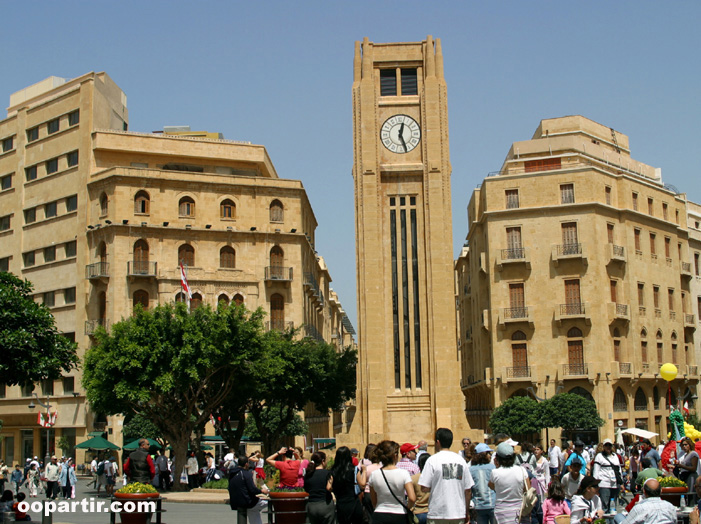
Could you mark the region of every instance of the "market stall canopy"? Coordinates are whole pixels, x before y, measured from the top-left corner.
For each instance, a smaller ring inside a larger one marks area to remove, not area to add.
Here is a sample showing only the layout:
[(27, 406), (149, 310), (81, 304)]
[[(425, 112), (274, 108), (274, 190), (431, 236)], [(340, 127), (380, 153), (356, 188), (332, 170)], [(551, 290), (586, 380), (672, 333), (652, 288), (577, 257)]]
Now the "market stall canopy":
[(621, 433), (634, 435), (646, 439), (653, 438), (659, 434), (645, 430), (637, 428), (630, 428), (622, 431)]
[(120, 450), (121, 448), (110, 442), (100, 436), (98, 436), (87, 440), (75, 446), (76, 449), (80, 449), (105, 450)]
[[(141, 439), (137, 439), (123, 446), (123, 450), (127, 451), (131, 451), (135, 450), (139, 448), (139, 440)], [(156, 440), (148, 438), (149, 446), (154, 446), (158, 449), (161, 449), (162, 447)]]

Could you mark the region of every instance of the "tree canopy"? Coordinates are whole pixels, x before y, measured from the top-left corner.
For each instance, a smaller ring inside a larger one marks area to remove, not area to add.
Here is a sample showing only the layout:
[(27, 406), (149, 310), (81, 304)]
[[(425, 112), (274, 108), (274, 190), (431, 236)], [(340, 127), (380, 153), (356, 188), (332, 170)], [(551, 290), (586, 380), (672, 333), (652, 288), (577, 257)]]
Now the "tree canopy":
[(61, 334), (56, 327), (54, 318), (48, 308), (42, 304), (36, 303), (31, 296), (33, 285), (27, 280), (23, 280), (8, 272), (0, 272), (0, 355), (0, 382), (9, 385), (25, 384), (46, 379), (54, 380), (76, 367), (79, 361), (77, 356), (76, 345)]
[(493, 433), (503, 433), (511, 435), (516, 435), (534, 433), (539, 431), (543, 428), (540, 407), (537, 401), (530, 397), (516, 396), (505, 401), (493, 411), (489, 421), (490, 427)]

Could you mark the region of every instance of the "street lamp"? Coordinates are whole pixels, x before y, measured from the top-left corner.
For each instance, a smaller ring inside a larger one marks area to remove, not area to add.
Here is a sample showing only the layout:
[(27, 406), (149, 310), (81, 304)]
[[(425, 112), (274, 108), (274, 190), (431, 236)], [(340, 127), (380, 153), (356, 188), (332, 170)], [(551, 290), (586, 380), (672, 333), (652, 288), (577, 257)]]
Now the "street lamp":
[[(547, 387), (544, 387), (544, 398), (539, 397), (532, 386), (530, 386), (525, 389), (535, 398), (535, 400), (539, 402), (543, 402), (547, 400)], [(546, 426), (546, 442), (545, 446), (547, 451), (547, 446), (549, 446), (549, 430)], [(558, 385), (556, 389), (555, 395), (559, 394), (565, 387), (562, 385)]]
[[(51, 395), (47, 394), (47, 400), (45, 404), (40, 400), (36, 393), (32, 393), (33, 397), (39, 405), (47, 410), (47, 420), (50, 420), (50, 408), (52, 407), (50, 403), (50, 396)], [(50, 462), (50, 432), (51, 426), (47, 426), (46, 447), (46, 453), (44, 461), (44, 469)], [(28, 406), (30, 409), (34, 409), (36, 406), (32, 400)]]

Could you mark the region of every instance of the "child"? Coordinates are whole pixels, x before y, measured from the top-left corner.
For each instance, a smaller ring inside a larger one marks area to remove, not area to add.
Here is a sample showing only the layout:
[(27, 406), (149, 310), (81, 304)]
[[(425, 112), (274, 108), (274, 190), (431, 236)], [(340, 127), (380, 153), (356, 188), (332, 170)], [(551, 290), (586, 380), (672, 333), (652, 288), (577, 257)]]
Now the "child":
[(12, 508), (15, 513), (15, 521), (32, 521), (31, 517), (24, 512), (20, 511), (18, 507), (20, 503), (25, 500), (26, 496), (23, 492), (17, 493), (17, 501), (13, 504)]
[(554, 476), (548, 488), (547, 497), (543, 504), (543, 524), (555, 524), (555, 517), (563, 514), (570, 515), (571, 511), (569, 506), (565, 500), (565, 491), (558, 477)]

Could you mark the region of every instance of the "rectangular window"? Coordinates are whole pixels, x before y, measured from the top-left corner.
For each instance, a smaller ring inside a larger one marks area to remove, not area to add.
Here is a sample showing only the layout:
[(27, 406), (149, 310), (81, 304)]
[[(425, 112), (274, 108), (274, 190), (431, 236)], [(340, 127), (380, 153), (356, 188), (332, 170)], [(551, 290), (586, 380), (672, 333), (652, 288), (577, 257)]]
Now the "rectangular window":
[(418, 95), (417, 69), (416, 68), (401, 68), (401, 95), (403, 96)]
[(2, 140), (2, 153), (7, 152), (13, 149), (14, 149), (14, 136), (12, 136), (6, 138)]
[(397, 88), (396, 69), (380, 69), (380, 96), (397, 96)]
[(660, 290), (659, 286), (653, 286), (653, 303), (655, 308), (659, 310), (660, 305), (659, 304), (659, 290)]
[(66, 156), (67, 160), (67, 163), (68, 167), (72, 167), (78, 165), (78, 161), (79, 157), (77, 149), (76, 151), (69, 152)]
[[(526, 306), (525, 305), (524, 283), (517, 283), (509, 285), (510, 306), (512, 309), (522, 309)], [(519, 317), (525, 316), (518, 311)]]
[(69, 212), (75, 211), (77, 208), (77, 195), (72, 195), (66, 199), (66, 211)]
[(12, 174), (10, 174), (0, 178), (0, 190), (6, 190), (11, 188), (12, 186)]
[(577, 278), (576, 280), (565, 280), (565, 294), (566, 304), (571, 305), (578, 305), (581, 303), (580, 286), (580, 282)]
[(511, 189), (505, 191), (506, 199), (506, 209), (514, 209), (519, 208), (519, 193), (518, 189)]
[(610, 292), (611, 300), (613, 303), (617, 303), (617, 282), (614, 280), (610, 280)]
[(70, 241), (65, 244), (65, 257), (68, 258), (75, 257), (76, 255), (76, 241)]
[(646, 363), (648, 359), (647, 356), (647, 342), (642, 340), (641, 345), (641, 351), (642, 363)]
[(4, 258), (0, 258), (0, 272), (5, 272), (9, 271), (9, 263), (10, 257), (2, 257)]
[(663, 361), (663, 344), (661, 343), (657, 343), (657, 357), (658, 363), (662, 363)]
[(636, 228), (635, 230), (634, 228), (634, 243), (636, 252), (640, 253), (642, 252), (641, 247), (641, 230)]
[(668, 205), (667, 203), (663, 203), (662, 206), (663, 214), (663, 218), (664, 220), (668, 220)]
[(610, 186), (606, 186), (605, 189), (605, 201), (607, 205), (611, 205), (611, 199), (612, 189)]
[(27, 143), (28, 141), (30, 143), (39, 139), (39, 126), (26, 130), (27, 139)]
[(669, 311), (674, 311), (674, 290), (672, 289), (668, 289), (668, 303)]
[(638, 283), (638, 302), (640, 307), (644, 307), (645, 303), (644, 296), (644, 283)]
[(632, 195), (633, 210), (638, 211), (638, 193), (633, 192)]
[(0, 231), (6, 231), (10, 229), (11, 229), (11, 217), (12, 216), (8, 215), (6, 216), (0, 217)]
[(563, 204), (575, 203), (574, 188), (573, 184), (564, 184), (560, 186), (561, 200), (562, 205)]
[(619, 340), (614, 340), (614, 359), (617, 363), (621, 361), (621, 350), (620, 352), (621, 341)]
[(45, 217), (46, 219), (51, 218), (56, 216), (57, 214), (57, 206), (56, 202), (50, 202), (50, 203), (44, 205)]
[(32, 208), (24, 211), (25, 224), (29, 224), (34, 223), (36, 220), (36, 208)]
[(56, 250), (55, 246), (51, 246), (44, 249), (44, 262), (46, 263), (55, 261), (56, 257)]
[(67, 304), (71, 304), (75, 303), (76, 299), (76, 289), (77, 288), (73, 287), (72, 288), (68, 288), (64, 290), (64, 303)]
[(64, 395), (69, 395), (74, 393), (75, 391), (75, 381), (74, 377), (65, 377), (62, 379), (63, 385), (63, 391)]
[(648, 214), (652, 216), (653, 214), (653, 212), (654, 202), (652, 198), (648, 198), (647, 200), (648, 206)]
[(564, 223), (561, 225), (562, 231), (562, 238), (564, 246), (576, 246), (578, 243), (577, 225), (576, 222), (572, 222), (568, 223)]
[(524, 163), (525, 173), (553, 170), (561, 169), (561, 158), (557, 157), (558, 158), (551, 158), (539, 160), (525, 161)]
[(650, 252), (653, 257), (656, 257), (656, 236), (654, 233), (650, 233)]
[(37, 166), (35, 165), (25, 168), (25, 171), (26, 181), (31, 181), (36, 179), (37, 177)]
[(54, 159), (47, 160), (45, 164), (46, 166), (46, 170), (47, 174), (52, 174), (58, 171), (58, 158), (52, 158)]
[(608, 225), (607, 223), (607, 237), (609, 245), (614, 243), (614, 225), (609, 223)]
[(46, 379), (48, 380), (43, 380), (41, 383), (42, 394), (45, 395), (53, 395), (54, 393), (54, 384), (53, 380), (50, 380)]
[(49, 134), (53, 134), (59, 131), (60, 125), (60, 121), (59, 117), (54, 119), (47, 122), (47, 133)]
[(695, 252), (694, 256), (695, 276), (699, 276), (700, 274), (700, 254)]
[(43, 304), (47, 306), (48, 307), (53, 307), (55, 304), (55, 293), (52, 291), (48, 292), (43, 293)]
[(78, 124), (79, 122), (79, 110), (75, 110), (68, 114), (68, 122), (69, 126), (73, 126)]
[[(2, 399), (6, 398), (6, 385), (4, 384), (0, 384), (0, 399)], [(7, 438), (6, 436), (5, 438)]]
[(669, 237), (665, 237), (665, 244), (664, 242), (665, 250), (665, 256), (667, 259), (671, 258), (671, 240)]

